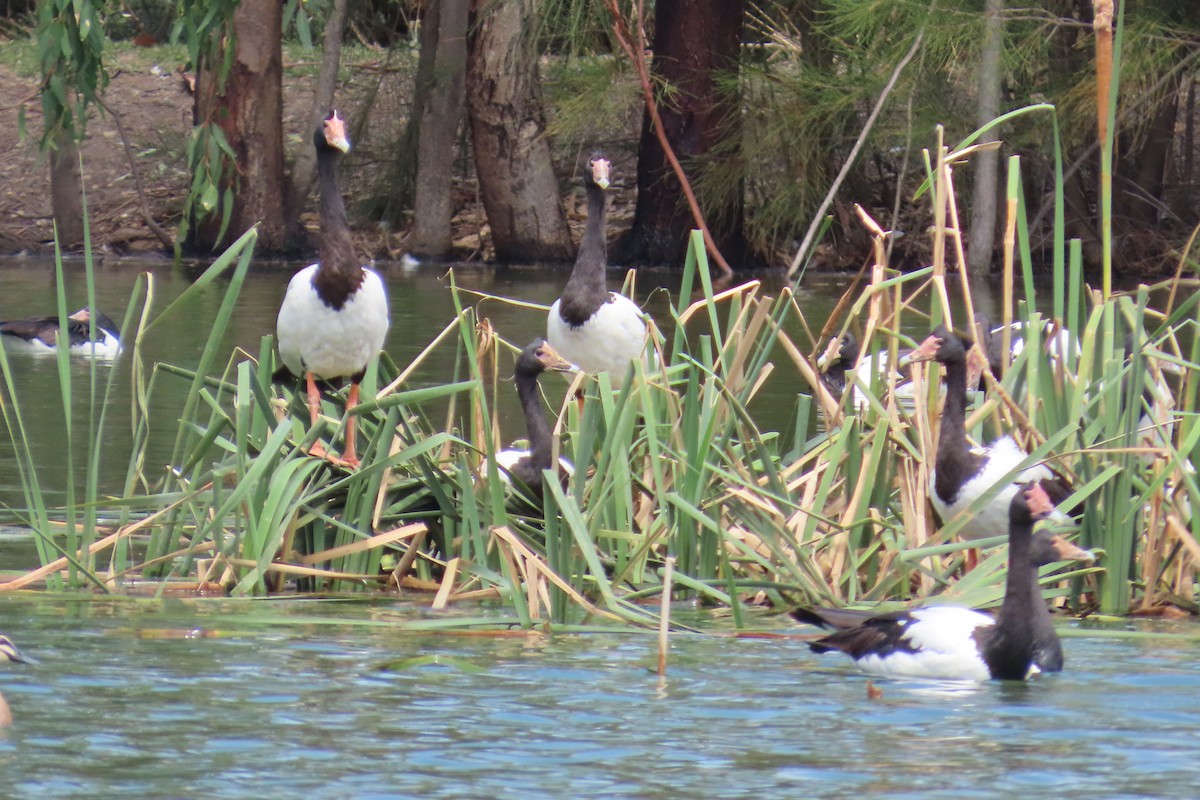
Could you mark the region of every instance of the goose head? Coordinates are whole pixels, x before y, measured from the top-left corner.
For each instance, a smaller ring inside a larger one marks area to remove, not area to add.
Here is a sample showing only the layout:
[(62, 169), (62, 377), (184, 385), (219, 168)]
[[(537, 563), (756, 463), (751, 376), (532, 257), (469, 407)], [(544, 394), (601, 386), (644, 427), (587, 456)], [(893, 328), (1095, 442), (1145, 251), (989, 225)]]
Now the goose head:
[(1014, 497), (1009, 510), (1010, 525), (1030, 525), (1049, 516), (1054, 511), (1055, 506), (1045, 489), (1038, 483), (1031, 483), (1024, 486)]
[(949, 330), (946, 326), (942, 325), (934, 329), (924, 341), (901, 362), (902, 366), (918, 362), (936, 361), (943, 365), (965, 363), (967, 370), (966, 386), (977, 386), (984, 370), (988, 367), (988, 359), (972, 341)]
[(1060, 534), (1044, 528), (1040, 528), (1032, 535), (1032, 544), (1030, 552), (1030, 560), (1033, 566), (1038, 567), (1058, 562), (1072, 561), (1083, 562), (1094, 562), (1096, 558), (1095, 554), (1078, 546), (1067, 540)]
[(594, 153), (588, 161), (585, 181), (589, 186), (594, 185), (603, 190), (607, 189), (611, 182), (611, 162), (600, 153)]
[(531, 378), (536, 379), (543, 371), (572, 372), (578, 371), (578, 367), (563, 359), (544, 339), (538, 338), (525, 347), (516, 361), (514, 378)]
[(818, 358), (817, 363), (818, 368), (824, 372), (828, 372), (834, 369), (847, 369), (853, 365), (858, 358), (859, 352), (859, 345), (856, 338), (851, 332), (847, 331), (839, 338), (835, 337), (831, 339), (827, 348)]
[(346, 133), (344, 120), (334, 109), (325, 119), (322, 124), (314, 133), (314, 144), (319, 152), (325, 150), (336, 150), (343, 154), (348, 153), (350, 149), (350, 143)]

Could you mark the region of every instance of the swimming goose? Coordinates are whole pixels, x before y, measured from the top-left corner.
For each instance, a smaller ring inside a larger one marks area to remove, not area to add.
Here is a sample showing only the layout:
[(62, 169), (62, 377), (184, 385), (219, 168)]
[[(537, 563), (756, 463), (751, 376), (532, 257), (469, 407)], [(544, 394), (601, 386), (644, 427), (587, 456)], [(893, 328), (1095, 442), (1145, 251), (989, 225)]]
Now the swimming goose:
[[(67, 317), (67, 333), (70, 352), (107, 360), (117, 357), (121, 349), (119, 326), (105, 314), (97, 311), (93, 317), (88, 308), (78, 310)], [(53, 352), (58, 349), (60, 328), (58, 316), (46, 316), (0, 322), (0, 333), (4, 338), (6, 344), (18, 344), (36, 352)], [(94, 320), (94, 335), (92, 330)]]
[(1009, 558), (1004, 597), (999, 613), (994, 617), (970, 609), (948, 606), (936, 606), (872, 616), (851, 626), (849, 618), (801, 609), (792, 614), (798, 619), (827, 627), (842, 628), (808, 644), (815, 653), (841, 652), (851, 656), (864, 671), (885, 676), (980, 681), (989, 679), (1022, 680), (1039, 671), (1059, 671), (1062, 667), (1061, 646), (1037, 584), (1032, 527), (1054, 509), (1049, 497), (1037, 483), (1024, 486), (1013, 498), (1008, 511)]
[(606, 289), (607, 251), (605, 232), (605, 192), (610, 183), (610, 162), (600, 154), (594, 154), (588, 163), (585, 180), (588, 203), (588, 220), (574, 266), (563, 292), (549, 310), (547, 325), (547, 340), (562, 357), (589, 373), (608, 372), (614, 389), (623, 385), (630, 362), (643, 358), (647, 329), (643, 313), (631, 299)]
[[(0, 635), (0, 660), (18, 663), (28, 663), (32, 660), (27, 658), (13, 643), (7, 636)], [(10, 708), (2, 695), (0, 695), (0, 727), (6, 727), (11, 726), (13, 720)]]
[[(930, 502), (944, 524), (968, 508), (974, 500), (997, 485), (1012, 470), (1026, 459), (1027, 455), (1010, 435), (1002, 436), (987, 447), (970, 448), (965, 429), (968, 379), (967, 353), (972, 344), (940, 326), (908, 357), (911, 362), (937, 360), (945, 370), (946, 395), (941, 421), (935, 464), (930, 476)], [(971, 539), (991, 536), (1004, 527), (1009, 506), (1020, 485), (1038, 480), (1054, 502), (1060, 502), (1070, 494), (1069, 487), (1044, 464), (1035, 464), (1014, 476), (980, 509), (965, 520), (959, 531), (963, 538)], [(1052, 509), (1055, 521), (1069, 523), (1069, 518), (1056, 509)]]
[[(370, 360), (381, 351), (389, 325), (387, 297), (383, 281), (375, 271), (360, 265), (354, 253), (337, 172), (339, 160), (350, 148), (343, 119), (334, 110), (314, 134), (318, 165), (320, 203), (319, 208), (320, 228), (319, 261), (297, 272), (290, 282), (277, 319), (277, 340), (279, 357), (290, 372), (305, 379), (311, 423), (316, 426), (320, 409), (320, 393), (315, 379), (332, 380), (349, 378), (350, 388), (346, 404), (345, 448), (342, 459), (330, 458), (331, 462), (354, 468), (360, 463), (356, 453), (356, 418), (351, 412), (359, 401), (359, 386)], [(327, 454), (318, 441), (309, 452), (319, 458)]]
[[(539, 386), (539, 376), (547, 370), (564, 372), (574, 370), (574, 366), (561, 357), (545, 340), (538, 338), (528, 345), (518, 357), (514, 378), (526, 423), (529, 446), (529, 450), (507, 449), (496, 454), (496, 462), (535, 496), (541, 498), (543, 489), (543, 471), (552, 466), (553, 439), (552, 432), (544, 416)], [(560, 457), (560, 470), (568, 476), (574, 473), (572, 465)]]
[[(869, 610), (849, 609), (802, 608), (793, 610), (791, 614), (797, 620), (835, 631), (853, 628), (878, 619), (907, 619), (910, 625), (917, 619), (913, 615), (923, 611), (932, 611), (935, 616), (944, 612), (935, 610), (943, 607), (936, 606), (925, 609), (887, 614)], [(1059, 562), (1076, 561), (1090, 562), (1095, 560), (1094, 554), (1073, 544), (1057, 533), (1046, 529), (1033, 532), (1029, 555), (1030, 577), (1035, 592), (1040, 592), (1038, 572), (1040, 567)], [(1057, 672), (1063, 669), (1063, 656), (1060, 642), (1052, 626), (1034, 625), (1034, 663), (1040, 672)], [(949, 613), (957, 616), (957, 611)]]

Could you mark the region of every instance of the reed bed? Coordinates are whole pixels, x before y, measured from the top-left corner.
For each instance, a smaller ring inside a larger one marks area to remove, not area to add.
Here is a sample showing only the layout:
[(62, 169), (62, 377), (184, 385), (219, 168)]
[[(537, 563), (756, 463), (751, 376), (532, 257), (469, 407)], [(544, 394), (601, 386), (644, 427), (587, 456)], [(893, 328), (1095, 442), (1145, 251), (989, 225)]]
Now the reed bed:
[[(450, 282), (458, 313), (431, 332), (426, 354), (400, 368), (384, 356), (366, 377), (357, 413), (366, 445), (360, 469), (349, 473), (303, 452), (314, 440), (337, 438), (342, 398), (327, 396), (325, 424), (309, 431), (301, 394), (272, 384), (273, 342), (266, 336), (257, 353), (222, 354), (219, 344), (250, 263), (256, 232), (248, 231), (188, 291), (221, 279), (229, 287), (197, 367), (143, 363), (140, 344), (188, 302), (188, 293), (158, 312), (150, 277), (141, 282), (125, 319), (128, 360), (137, 397), (131, 418), (135, 436), (123, 497), (98, 496), (103, 400), (118, 372), (92, 370), (88, 386), (72, 385), (64, 353), (59, 359), (63, 408), (93, 408), (87, 428), (89, 462), (65, 465), (74, 486), (63, 509), (46, 508), (38, 485), (43, 466), (30, 459), (14, 372), (0, 349), (6, 400), (0, 407), (19, 463), (26, 505), (14, 516), (34, 531), (42, 566), (2, 586), (78, 587), (104, 592), (208, 592), (247, 596), (280, 593), (400, 592), (436, 610), (463, 603), (498, 605), (520, 626), (602, 624), (658, 625), (668, 559), (671, 596), (725, 609), (739, 628), (751, 609), (809, 603), (954, 602), (980, 606), (998, 603), (1004, 588), (1004, 548), (986, 549), (979, 567), (963, 575), (964, 544), (932, 516), (926, 495), (938, 424), (938, 371), (915, 368), (916, 403), (900, 405), (887, 379), (855, 382), (863, 403), (829, 392), (815, 364), (831, 336), (853, 329), (865, 353), (897, 352), (943, 320), (966, 332), (974, 313), (954, 201), (953, 168), (972, 153), (971, 144), (931, 149), (925, 195), (935, 208), (935, 263), (901, 275), (886, 264), (886, 232), (860, 212), (875, 241), (873, 256), (829, 320), (808, 320), (792, 290), (769, 296), (755, 280), (729, 289), (714, 285), (698, 234), (693, 237), (667, 336), (652, 326), (650, 358), (618, 392), (605, 375), (544, 382), (562, 452), (576, 467), (565, 487), (548, 473), (542, 506), (513, 497), (500, 480), (495, 457), (504, 440), (494, 409), (517, 348), (476, 313), (477, 295)], [(1025, 321), (1026, 348), (977, 397), (968, 425), (977, 442), (1012, 430), (1031, 453), (1025, 465), (1047, 460), (1074, 478), (1082, 544), (1103, 551), (1101, 566), (1045, 573), (1046, 594), (1111, 614), (1169, 604), (1195, 612), (1200, 525), (1191, 513), (1200, 495), (1192, 465), (1199, 455), (1200, 293), (1182, 274), (1168, 286), (1096, 293), (1085, 284), (1077, 244), (1062, 244), (1044, 281), (1030, 252), (1016, 159), (1011, 164), (1001, 322)], [(148, 475), (144, 461), (148, 414), (160, 382), (185, 380), (190, 385), (166, 475)], [(761, 430), (747, 409), (772, 380), (796, 387), (795, 433)], [(408, 378), (433, 350), (453, 351), (455, 367), (440, 386), (411, 388)], [(1074, 331), (1078, 345), (1052, 359), (1038, 341), (1046, 319)]]

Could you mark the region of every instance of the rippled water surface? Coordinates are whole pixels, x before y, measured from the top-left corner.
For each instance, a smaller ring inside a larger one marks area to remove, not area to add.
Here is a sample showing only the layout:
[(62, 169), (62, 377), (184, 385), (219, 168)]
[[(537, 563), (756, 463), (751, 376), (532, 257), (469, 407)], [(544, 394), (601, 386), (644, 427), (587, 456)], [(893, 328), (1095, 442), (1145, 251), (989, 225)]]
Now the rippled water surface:
[[(223, 797), (310, 796), (331, 797), (872, 797), (1190, 797), (1200, 781), (1200, 647), (1189, 624), (1165, 628), (1167, 637), (1119, 638), (1100, 630), (1067, 639), (1068, 672), (1029, 683), (969, 687), (878, 681), (883, 698), (868, 700), (865, 679), (842, 660), (812, 655), (799, 637), (767, 640), (677, 635), (666, 681), (654, 676), (654, 637), (640, 633), (553, 636), (519, 632), (483, 635), (421, 634), (422, 612), (398, 603), (341, 603), (321, 601), (107, 601), (0, 597), (2, 627), (37, 663), (0, 669), (0, 683), (17, 721), (0, 742), (1, 795), (17, 797)], [(812, 631), (777, 619), (760, 622), (786, 634)]]

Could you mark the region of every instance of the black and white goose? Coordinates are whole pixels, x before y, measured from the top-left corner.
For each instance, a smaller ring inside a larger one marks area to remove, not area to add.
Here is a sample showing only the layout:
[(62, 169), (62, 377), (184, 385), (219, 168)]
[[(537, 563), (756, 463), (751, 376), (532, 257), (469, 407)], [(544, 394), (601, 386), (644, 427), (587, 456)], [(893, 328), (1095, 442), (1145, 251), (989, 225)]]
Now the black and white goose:
[[(1010, 435), (1004, 435), (986, 447), (971, 448), (968, 443), (965, 424), (966, 420), (969, 342), (940, 326), (908, 357), (909, 362), (936, 360), (944, 367), (946, 390), (935, 463), (930, 476), (930, 502), (944, 524), (968, 508), (976, 499), (1000, 483), (1006, 481), (983, 507), (965, 519), (959, 531), (963, 538), (974, 539), (993, 535), (1004, 527), (1010, 504), (1021, 484), (1038, 481), (1056, 503), (1070, 495), (1069, 487), (1044, 464), (1035, 464), (1011, 478), (1005, 477), (1029, 457)], [(1054, 520), (1069, 524), (1070, 519), (1054, 508)]]
[[(68, 315), (66, 329), (70, 353), (108, 360), (114, 358), (121, 352), (120, 330), (114, 321), (102, 312), (91, 313), (86, 307)], [(49, 316), (6, 321), (0, 322), (0, 333), (4, 338), (6, 345), (15, 344), (36, 352), (55, 352), (60, 346), (60, 327), (58, 316)]]
[[(856, 338), (849, 330), (838, 337), (831, 338), (826, 350), (818, 357), (817, 364), (823, 383), (836, 397), (842, 397), (847, 390), (853, 393), (854, 408), (862, 409), (867, 406), (868, 400), (860, 387), (880, 386), (885, 388), (894, 371), (895, 397), (901, 403), (910, 407), (914, 401), (914, 391), (910, 371), (905, 360), (911, 350), (903, 348), (898, 351), (899, 367), (895, 371), (890, 367), (890, 356), (887, 350), (881, 350), (873, 355), (864, 355), (860, 363), (860, 347)], [(852, 382), (850, 376), (852, 370), (856, 379)]]
[(547, 325), (547, 340), (562, 357), (589, 373), (608, 372), (614, 389), (622, 385), (631, 362), (641, 359), (644, 353), (647, 328), (643, 313), (632, 300), (608, 289), (606, 283), (607, 262), (605, 192), (610, 182), (610, 162), (600, 154), (594, 154), (588, 162), (585, 178), (588, 207), (587, 223), (574, 266), (563, 292), (550, 308)]
[[(1001, 380), (1003, 364), (1012, 362), (1024, 352), (1026, 325), (1025, 321), (1015, 321), (1007, 325), (995, 325), (984, 312), (976, 312), (974, 319), (977, 334), (988, 363), (989, 369), (997, 380)], [(1052, 319), (1044, 319), (1037, 323), (1040, 330), (1041, 345), (1053, 364), (1064, 363), (1068, 354), (1079, 354), (1079, 343), (1069, 329)], [(1008, 356), (1004, 352), (1004, 342), (1006, 330), (1008, 335)]]
[(1061, 671), (1063, 663), (1061, 646), (1037, 582), (1038, 561), (1092, 557), (1084, 551), (1049, 554), (1050, 537), (1041, 537), (1040, 552), (1035, 552), (1033, 525), (1054, 510), (1049, 497), (1039, 484), (1028, 484), (1013, 497), (1008, 511), (1009, 561), (1003, 602), (996, 617), (962, 607), (934, 606), (855, 619), (853, 612), (798, 609), (792, 615), (802, 621), (837, 630), (808, 644), (816, 653), (841, 652), (851, 656), (862, 670), (883, 676), (980, 681), (989, 679), (1022, 680), (1039, 671)]
[[(381, 351), (389, 325), (387, 297), (383, 281), (375, 271), (360, 265), (354, 253), (337, 172), (339, 160), (350, 148), (343, 119), (334, 111), (314, 134), (318, 165), (320, 202), (319, 209), (320, 228), (319, 261), (297, 272), (290, 282), (277, 319), (277, 341), (280, 358), (290, 372), (305, 379), (311, 420), (314, 426), (319, 418), (320, 393), (315, 380), (350, 379), (350, 389), (346, 405), (345, 447), (342, 459), (330, 459), (353, 468), (359, 464), (356, 452), (356, 417), (351, 413), (359, 400), (359, 384), (371, 359)], [(310, 451), (313, 455), (325, 456), (324, 448), (317, 442)]]
[[(563, 358), (544, 340), (539, 338), (530, 343), (519, 355), (516, 365), (514, 379), (526, 424), (529, 450), (507, 449), (496, 454), (496, 463), (537, 497), (541, 497), (543, 489), (543, 471), (552, 467), (553, 439), (551, 428), (545, 419), (539, 387), (539, 377), (546, 370), (565, 372), (575, 370), (574, 366)], [(573, 466), (564, 459), (559, 458), (560, 471), (567, 476), (573, 473)]]
[[(7, 636), (0, 635), (0, 660), (16, 663), (29, 663), (33, 661), (24, 655)], [(13, 721), (11, 711), (4, 697), (0, 694), (0, 728), (11, 726)]]
[[(936, 625), (940, 615), (947, 615), (954, 620), (960, 618), (962, 609), (949, 606), (934, 606), (928, 608), (882, 614), (876, 611), (852, 609), (795, 609), (791, 613), (797, 620), (835, 631), (851, 629), (870, 623), (878, 629), (893, 625), (909, 627), (923, 621)], [(1038, 569), (1053, 563), (1075, 561), (1090, 562), (1095, 560), (1094, 554), (1073, 544), (1057, 533), (1046, 529), (1038, 529), (1032, 535), (1029, 558), (1031, 568), (1030, 577), (1035, 593), (1040, 592), (1038, 585)], [(1033, 663), (1040, 672), (1057, 672), (1062, 670), (1064, 661), (1061, 644), (1051, 625), (1034, 624), (1033, 631), (1035, 641)], [(992, 620), (990, 615), (980, 615)]]

